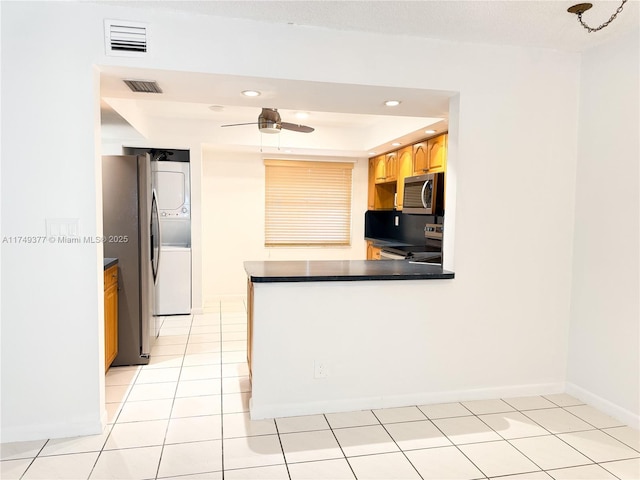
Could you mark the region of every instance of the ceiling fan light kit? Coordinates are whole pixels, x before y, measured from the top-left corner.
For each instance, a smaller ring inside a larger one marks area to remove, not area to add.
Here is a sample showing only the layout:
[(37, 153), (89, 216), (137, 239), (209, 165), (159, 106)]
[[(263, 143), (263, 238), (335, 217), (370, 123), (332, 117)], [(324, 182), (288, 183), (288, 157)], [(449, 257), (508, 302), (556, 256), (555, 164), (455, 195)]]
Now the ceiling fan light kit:
[(276, 108), (262, 108), (262, 110), (258, 117), (258, 121), (246, 123), (221, 125), (225, 127), (247, 125), (258, 125), (259, 132), (273, 134), (279, 133), (282, 129), (304, 133), (310, 133), (314, 131), (314, 128), (304, 125), (285, 122), (281, 122), (281, 118)]
[(585, 12), (594, 6), (590, 3), (582, 3), (574, 5), (568, 8), (567, 12), (577, 15), (579, 23), (590, 33), (599, 31), (609, 25), (616, 18), (619, 13), (621, 13), (625, 4), (629, 0), (622, 0), (622, 2), (617, 9), (615, 13), (613, 13), (609, 20), (597, 27), (591, 27), (582, 20), (582, 16)]

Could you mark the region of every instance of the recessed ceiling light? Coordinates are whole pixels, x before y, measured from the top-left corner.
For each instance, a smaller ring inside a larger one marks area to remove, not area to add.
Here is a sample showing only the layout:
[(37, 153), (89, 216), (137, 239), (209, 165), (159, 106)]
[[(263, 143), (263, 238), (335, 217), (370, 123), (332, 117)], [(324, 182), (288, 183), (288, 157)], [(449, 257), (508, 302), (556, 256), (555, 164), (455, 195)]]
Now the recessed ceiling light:
[(436, 133), (436, 130), (428, 129), (430, 130), (425, 130), (425, 132), (423, 133), (427, 134), (431, 134)]
[(375, 151), (372, 151), (368, 152), (368, 155), (376, 155), (376, 152)]
[(398, 106), (401, 102), (398, 100), (388, 100), (384, 102), (385, 105), (391, 107)]
[(254, 90), (246, 90), (241, 92), (244, 96), (252, 97), (256, 97), (261, 95), (261, 92)]
[(212, 105), (208, 107), (211, 111), (218, 112), (220, 112), (224, 110), (224, 107), (220, 105)]
[(295, 115), (296, 118), (301, 119), (305, 119), (309, 117), (309, 113), (305, 112), (297, 112)]
[(399, 146), (402, 144), (398, 142), (393, 142), (391, 145), (395, 147), (395, 146)]

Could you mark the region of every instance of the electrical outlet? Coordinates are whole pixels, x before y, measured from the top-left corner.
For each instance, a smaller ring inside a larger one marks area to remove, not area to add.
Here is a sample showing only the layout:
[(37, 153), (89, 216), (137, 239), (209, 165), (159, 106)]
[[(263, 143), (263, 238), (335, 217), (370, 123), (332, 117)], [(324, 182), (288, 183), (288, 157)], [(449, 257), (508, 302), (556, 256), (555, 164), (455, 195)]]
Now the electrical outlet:
[(314, 363), (314, 378), (319, 379), (328, 377), (328, 364), (325, 362), (316, 360)]

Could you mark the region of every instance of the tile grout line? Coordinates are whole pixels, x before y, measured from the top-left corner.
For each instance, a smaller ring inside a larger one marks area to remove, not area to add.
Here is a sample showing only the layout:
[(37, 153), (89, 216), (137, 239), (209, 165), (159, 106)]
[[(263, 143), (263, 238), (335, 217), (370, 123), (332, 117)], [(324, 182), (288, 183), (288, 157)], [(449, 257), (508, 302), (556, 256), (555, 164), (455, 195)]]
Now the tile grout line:
[(347, 464), (355, 479), (357, 480), (357, 476), (350, 462), (349, 461), (347, 456), (335, 433), (333, 428), (331, 424), (326, 416), (326, 414), (322, 414), (325, 419), (334, 438), (340, 449)]
[[(38, 451), (36, 455), (32, 458), (24, 472), (21, 474), (19, 478), (21, 479), (24, 477), (35, 461), (39, 456), (42, 451), (46, 446), (49, 443), (50, 439), (46, 439), (42, 446)], [(94, 464), (89, 474), (90, 477), (92, 471), (95, 466), (95, 461)], [(96, 457), (96, 461), (97, 463), (97, 459)], [(106, 439), (105, 442), (106, 444)]]
[[(398, 449), (416, 472), (420, 478), (420, 479), (424, 480), (424, 478), (415, 466), (408, 457), (405, 451), (401, 448), (393, 437), (387, 429), (385, 425), (376, 414), (374, 410), (370, 410), (374, 416), (378, 421), (384, 430), (394, 443)], [(420, 413), (425, 416), (425, 420), (429, 421), (425, 414), (416, 405), (415, 408), (420, 411)], [(423, 421), (421, 420), (414, 420), (417, 421)]]
[[(485, 425), (493, 432), (494, 432), (504, 441), (509, 445), (515, 449), (541, 471), (546, 473), (544, 469), (540, 465), (510, 442), (508, 438), (507, 438), (498, 431), (493, 428), (478, 415), (477, 416), (474, 412), (474, 416)], [(513, 411), (497, 412), (486, 414), (481, 415), (503, 414), (514, 413), (519, 413), (527, 418), (544, 430), (550, 434), (553, 434), (541, 425), (531, 419), (521, 411), (504, 400), (500, 399), (502, 401), (508, 404), (511, 408), (515, 409)], [(548, 436), (546, 435), (537, 435), (526, 437), (519, 437), (522, 438), (535, 438), (544, 436)], [(531, 472), (522, 472), (523, 474), (536, 472), (535, 471)]]
[[(525, 412), (520, 412), (524, 415), (529, 419), (540, 426), (546, 430), (550, 432), (551, 436), (556, 438), (572, 449), (592, 462), (591, 464), (575, 465), (573, 467), (581, 466), (594, 465), (598, 465), (600, 464), (585, 453), (579, 450), (558, 435), (567, 434), (584, 432), (595, 431), (600, 431), (602, 430), (590, 423), (576, 415), (571, 412), (567, 411), (564, 407), (558, 406), (561, 410), (588, 424), (588, 425), (592, 427), (591, 429), (579, 430), (567, 432), (560, 432), (556, 433), (552, 432), (546, 428), (534, 419), (528, 416)], [(561, 467), (564, 468), (572, 468), (570, 467)], [(514, 445), (513, 445), (516, 449), (518, 448)], [(570, 406), (576, 406), (575, 404)]]
[(283, 457), (284, 464), (286, 469), (289, 480), (291, 480), (291, 476), (286, 456), (282, 442), (281, 436), (276, 419), (274, 417), (274, 424), (276, 429), (276, 433), (280, 447)]
[(115, 427), (124, 407), (139, 376), (142, 370), (142, 366), (138, 366), (136, 373), (133, 377), (130, 382), (125, 396), (121, 403), (121, 405), (109, 429), (108, 435), (99, 451), (97, 456), (89, 473), (86, 479), (90, 479), (94, 471), (97, 464), (105, 449), (106, 444), (111, 436), (114, 427)]
[[(479, 415), (475, 415), (478, 419), (510, 445), (514, 448), (526, 458), (539, 468), (542, 472), (547, 473), (548, 470), (541, 467), (540, 465), (528, 456), (510, 441), (525, 438), (536, 438), (546, 436), (553, 436), (567, 445), (578, 453), (588, 459), (591, 463), (558, 468), (549, 470), (556, 470), (562, 468), (570, 468), (580, 466), (597, 465), (599, 464), (585, 454), (562, 439), (557, 435), (564, 433), (575, 433), (573, 432), (564, 432), (554, 433), (526, 414), (527, 411), (538, 410), (546, 410), (554, 408), (559, 408), (591, 426), (592, 429), (578, 431), (591, 431), (599, 429), (571, 412), (565, 410), (565, 408), (548, 399), (542, 395), (539, 396), (554, 404), (557, 407), (552, 407), (537, 409), (521, 410), (510, 404), (505, 399), (499, 399), (506, 403), (517, 412), (521, 414), (544, 430), (548, 432), (548, 435), (538, 435), (509, 439), (500, 434), (500, 433), (485, 422)], [(506, 412), (494, 412), (494, 414), (505, 413), (509, 413), (508, 411)]]
[[(510, 404), (505, 399), (500, 399), (503, 401), (537, 425), (541, 428), (548, 432), (549, 434), (521, 437), (510, 439), (506, 438), (488, 424), (478, 415), (474, 414), (481, 421), (513, 447), (526, 458), (539, 468), (542, 472), (546, 473), (560, 469), (594, 465), (599, 466), (601, 465), (586, 454), (567, 442), (558, 436), (562, 434), (595, 431), (602, 431), (603, 430), (590, 423), (561, 406), (541, 395), (539, 396), (557, 405), (554, 407), (550, 407), (537, 409), (521, 410)], [(548, 469), (544, 469), (512, 443), (511, 440), (515, 440), (527, 438), (538, 438), (545, 436), (553, 436), (586, 458), (591, 462), (587, 464), (573, 465)], [(553, 408), (559, 408), (591, 426), (591, 429), (581, 430), (569, 432), (564, 432), (554, 433), (526, 414), (527, 411), (552, 409)], [(494, 414), (503, 413), (510, 413), (508, 412), (494, 412)], [(572, 406), (578, 406), (587, 404), (569, 405)], [(485, 442), (477, 442), (480, 443), (487, 443)]]
[(223, 387), (224, 381), (223, 374), (222, 351), (222, 347), (224, 340), (222, 326), (222, 301), (218, 301), (218, 306), (219, 312), (218, 319), (218, 328), (220, 347), (219, 357), (220, 383), (220, 414), (221, 436), (221, 478), (224, 480), (225, 476), (225, 468), (224, 463), (225, 459), (224, 450), (225, 446), (224, 429), (224, 394)]
[(178, 389), (180, 384), (180, 380), (189, 343), (189, 339), (191, 335), (191, 331), (193, 324), (194, 316), (195, 315), (191, 314), (191, 320), (189, 326), (189, 332), (187, 333), (187, 337), (182, 356), (182, 360), (180, 363), (180, 371), (179, 371), (173, 398), (172, 400), (164, 436), (157, 468), (156, 470), (155, 479), (158, 479), (163, 456), (166, 444), (167, 435), (171, 424), (171, 420), (177, 394)]
[[(465, 452), (460, 449), (458, 444), (454, 443), (436, 423), (425, 414), (427, 418), (435, 427), (452, 445), (454, 447), (483, 475), (485, 479), (489, 478), (482, 469), (471, 460), (465, 453)], [(470, 412), (472, 416), (476, 416), (472, 411), (461, 402), (455, 402), (461, 405)], [(461, 418), (459, 417), (448, 417), (451, 418)], [(480, 443), (488, 443), (486, 442), (477, 442)]]

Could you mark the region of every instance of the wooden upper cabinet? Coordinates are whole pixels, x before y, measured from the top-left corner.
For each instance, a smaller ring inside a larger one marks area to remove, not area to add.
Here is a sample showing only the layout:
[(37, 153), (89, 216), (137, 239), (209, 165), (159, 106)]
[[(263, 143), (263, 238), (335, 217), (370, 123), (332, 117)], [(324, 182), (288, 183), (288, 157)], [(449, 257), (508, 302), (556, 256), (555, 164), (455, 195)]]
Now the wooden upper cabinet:
[(376, 210), (403, 209), (404, 179), (409, 176), (446, 171), (447, 143), (447, 134), (442, 134), (436, 137), (413, 144), (396, 151), (370, 158), (368, 166), (368, 193), (367, 206), (369, 210)]
[(375, 164), (374, 173), (375, 183), (382, 183), (386, 181), (386, 159), (385, 155), (381, 155), (372, 158)]
[(428, 150), (427, 141), (423, 141), (413, 145), (413, 175), (421, 175), (427, 173), (428, 169)]
[(401, 211), (403, 207), (404, 181), (405, 178), (412, 175), (413, 171), (413, 146), (410, 145), (398, 151), (397, 168), (397, 185), (396, 208)]
[(428, 140), (428, 173), (444, 172), (446, 168), (447, 144), (448, 134), (444, 134)]
[(385, 181), (388, 182), (395, 181), (397, 178), (397, 165), (398, 152), (394, 151), (386, 154), (385, 157)]
[(367, 206), (368, 210), (375, 210), (375, 185), (376, 163), (376, 158), (369, 158), (368, 177), (368, 195)]

